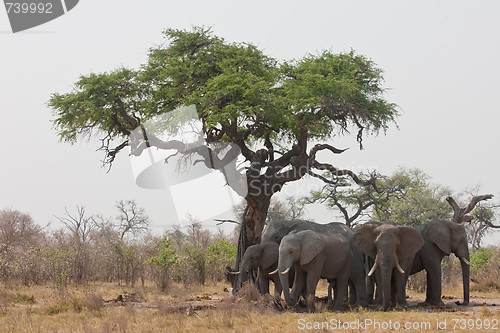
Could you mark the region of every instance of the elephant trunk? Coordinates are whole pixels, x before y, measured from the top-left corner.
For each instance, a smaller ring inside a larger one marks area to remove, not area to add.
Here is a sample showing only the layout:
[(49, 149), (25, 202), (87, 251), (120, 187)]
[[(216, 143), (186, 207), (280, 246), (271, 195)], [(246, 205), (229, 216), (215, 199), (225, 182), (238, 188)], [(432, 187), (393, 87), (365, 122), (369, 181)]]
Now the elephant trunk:
[(462, 270), (463, 284), (463, 289), (464, 299), (462, 305), (468, 305), (469, 303), (469, 297), (470, 277), (470, 267), (468, 263), (467, 263), (469, 259), (467, 254), (466, 258), (467, 262), (464, 261), (462, 257), (460, 261)]
[(388, 309), (390, 305), (391, 297), (391, 283), (393, 267), (389, 264), (383, 264), (381, 265), (382, 299), (382, 307), (384, 311)]
[(293, 264), (293, 262), (284, 262), (289, 260), (282, 260), (281, 255), (278, 264), (278, 273), (284, 297), (287, 304), (291, 306), (295, 305), (295, 303), (290, 294), (289, 281), (289, 271)]
[(290, 273), (286, 272), (288, 273), (281, 273), (280, 272), (279, 277), (282, 287), (282, 289), (285, 300), (287, 304), (292, 306), (295, 304), (293, 303), (290, 295), (289, 282), (288, 278), (289, 280), (288, 274)]
[(244, 283), (248, 281), (248, 274), (247, 270), (243, 269), (241, 271), (240, 269), (239, 280), (239, 285), (242, 286), (243, 286)]

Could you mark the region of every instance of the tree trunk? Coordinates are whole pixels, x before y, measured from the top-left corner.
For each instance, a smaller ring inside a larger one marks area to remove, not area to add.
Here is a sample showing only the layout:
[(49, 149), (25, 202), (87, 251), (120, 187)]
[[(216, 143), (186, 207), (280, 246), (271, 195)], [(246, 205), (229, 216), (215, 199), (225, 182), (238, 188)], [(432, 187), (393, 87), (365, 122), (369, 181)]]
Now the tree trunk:
[[(247, 207), (245, 210), (240, 230), (240, 235), (239, 235), (235, 270), (239, 271), (241, 262), (244, 254), (246, 250), (249, 246), (259, 244), (261, 239), (262, 228), (264, 227), (270, 202), (271, 196), (247, 196), (246, 200), (247, 202)], [(240, 279), (233, 279), (233, 292), (241, 288)], [(256, 274), (249, 274), (249, 279), (255, 282)]]

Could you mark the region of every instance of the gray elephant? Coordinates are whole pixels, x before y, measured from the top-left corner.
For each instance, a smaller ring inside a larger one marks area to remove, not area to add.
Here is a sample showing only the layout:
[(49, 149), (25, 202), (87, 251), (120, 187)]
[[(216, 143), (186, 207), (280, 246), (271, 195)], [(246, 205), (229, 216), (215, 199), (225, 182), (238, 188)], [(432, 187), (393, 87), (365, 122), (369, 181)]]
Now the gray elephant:
[(347, 290), (347, 286), (352, 260), (352, 253), (349, 241), (344, 237), (338, 234), (320, 234), (311, 230), (304, 230), (306, 231), (292, 232), (283, 238), (279, 247), (279, 254), (278, 269), (282, 285), (285, 285), (288, 280), (288, 273), (295, 264), (295, 280), (293, 286), (291, 295), (288, 287), (282, 288), (286, 303), (290, 305), (295, 305), (298, 299), (299, 293), (305, 289), (305, 296), (309, 311), (314, 310), (314, 298), (317, 285), (320, 278), (328, 279), (329, 281), (336, 280), (336, 292), (337, 292), (334, 309), (338, 310), (342, 310), (345, 291)]
[(375, 259), (373, 266), (368, 274), (369, 277), (376, 272), (377, 290), (380, 286), (382, 301), (382, 309), (387, 310), (392, 305), (398, 304), (403, 307), (407, 307), (406, 296), (406, 283), (411, 270), (412, 264), (416, 254), (420, 248), (424, 245), (424, 241), (419, 231), (413, 227), (405, 226), (397, 226), (386, 224), (379, 225), (371, 223), (367, 223), (358, 227), (355, 231), (353, 239), (354, 243), (367, 255)]
[[(263, 294), (269, 293), (269, 280), (273, 281), (275, 288), (275, 294), (280, 297), (282, 290), (280, 279), (277, 274), (268, 274), (271, 272), (276, 270), (278, 264), (279, 252), (279, 245), (273, 242), (267, 242), (247, 247), (240, 266), (240, 271), (230, 273), (238, 276), (238, 286), (248, 281), (248, 273), (254, 270), (258, 270), (258, 280), (257, 278), (259, 292)], [(293, 276), (291, 276), (292, 280), (288, 285), (293, 284)]]
[(433, 305), (443, 304), (441, 297), (441, 262), (443, 257), (453, 252), (460, 259), (463, 279), (463, 289), (464, 299), (462, 305), (468, 305), (469, 301), (469, 286), (470, 268), (469, 255), (466, 231), (463, 225), (447, 220), (434, 220), (424, 225), (421, 230), (421, 234), (424, 240), (424, 245), (418, 252), (414, 260), (411, 272), (413, 274), (425, 269), (427, 274), (426, 302)]
[(335, 235), (340, 234), (349, 240), (353, 257), (351, 265), (351, 273), (349, 277), (349, 284), (350, 288), (349, 303), (367, 306), (368, 302), (366, 296), (364, 265), (364, 256), (361, 250), (352, 243), (353, 231), (343, 223), (333, 222), (326, 224), (320, 224), (303, 220), (272, 220), (267, 224), (262, 233), (262, 242), (275, 242), (279, 244), (283, 237), (294, 231), (311, 230), (323, 235)]

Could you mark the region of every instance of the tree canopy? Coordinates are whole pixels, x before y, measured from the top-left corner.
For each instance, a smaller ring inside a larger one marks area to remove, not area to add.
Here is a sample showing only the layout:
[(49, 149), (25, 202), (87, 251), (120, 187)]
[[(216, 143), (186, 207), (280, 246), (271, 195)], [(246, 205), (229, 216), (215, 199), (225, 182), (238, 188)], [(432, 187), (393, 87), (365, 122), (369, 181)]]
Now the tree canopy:
[[(102, 139), (107, 163), (111, 163), (116, 153), (128, 144), (127, 140), (132, 130), (156, 116), (186, 105), (196, 105), (203, 127), (207, 142), (226, 141), (237, 143), (246, 159), (251, 161), (255, 159), (257, 142), (270, 147), (274, 145), (294, 150), (293, 146), (311, 139), (327, 139), (356, 127), (360, 144), (364, 130), (375, 132), (385, 130), (397, 115), (396, 106), (383, 98), (382, 72), (371, 60), (354, 52), (335, 54), (327, 50), (317, 55), (308, 55), (298, 60), (281, 62), (266, 55), (254, 45), (247, 43), (230, 43), (212, 33), (210, 29), (197, 27), (190, 31), (168, 29), (164, 31), (166, 44), (151, 49), (148, 55), (148, 62), (136, 70), (120, 68), (105, 73), (82, 75), (76, 83), (72, 92), (52, 95), (48, 104), (54, 111), (54, 125), (59, 136), (63, 141), (74, 142), (83, 137), (94, 135)], [(290, 163), (290, 155), (268, 150), (268, 165), (281, 169)], [(122, 138), (122, 142), (115, 147), (111, 146), (113, 140)]]

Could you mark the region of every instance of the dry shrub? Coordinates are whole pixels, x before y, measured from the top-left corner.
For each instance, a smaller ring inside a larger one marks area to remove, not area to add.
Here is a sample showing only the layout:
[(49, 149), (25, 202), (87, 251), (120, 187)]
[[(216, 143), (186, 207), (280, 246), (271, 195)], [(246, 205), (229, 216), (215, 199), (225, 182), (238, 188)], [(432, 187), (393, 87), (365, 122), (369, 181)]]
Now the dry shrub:
[(89, 294), (85, 296), (84, 302), (84, 306), (89, 310), (93, 312), (97, 312), (100, 313), (100, 312), (104, 307), (104, 302), (101, 296), (96, 294)]
[(408, 278), (407, 287), (410, 289), (419, 292), (423, 292), (426, 290), (427, 282), (426, 274), (425, 270), (423, 270), (411, 276)]
[(45, 312), (49, 315), (53, 315), (61, 313), (66, 312), (70, 309), (70, 304), (69, 304), (65, 301), (57, 301), (57, 302), (45, 308)]
[(256, 311), (260, 313), (265, 313), (274, 312), (282, 308), (281, 305), (281, 300), (274, 297), (269, 294), (262, 295), (258, 290), (257, 286), (251, 283), (245, 283), (238, 291), (234, 297), (233, 301), (236, 308), (243, 309), (246, 314), (249, 311)]
[(473, 283), (470, 289), (471, 289), (472, 292), (500, 292), (500, 282), (497, 281), (491, 278), (489, 278), (477, 283)]
[(120, 316), (108, 319), (103, 321), (102, 326), (102, 332), (105, 333), (110, 333), (119, 332), (124, 333), (128, 332), (128, 319), (124, 316), (122, 315)]
[(7, 306), (8, 306), (9, 300), (8, 294), (5, 291), (1, 290), (0, 291), (0, 314), (5, 314)]

